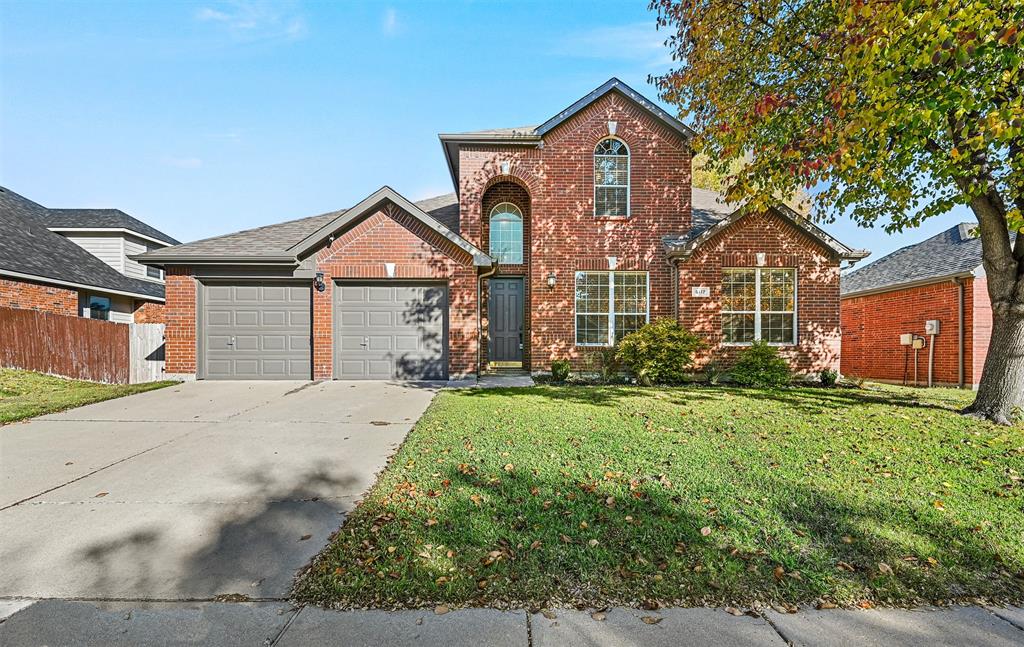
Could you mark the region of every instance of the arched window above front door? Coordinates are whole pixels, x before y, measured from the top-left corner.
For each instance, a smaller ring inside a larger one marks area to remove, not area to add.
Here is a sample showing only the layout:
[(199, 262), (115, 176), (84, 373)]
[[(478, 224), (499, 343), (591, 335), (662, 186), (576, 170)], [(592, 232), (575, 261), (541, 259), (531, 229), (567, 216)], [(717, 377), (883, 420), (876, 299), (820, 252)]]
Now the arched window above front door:
[(523, 264), (523, 218), (521, 210), (511, 203), (504, 202), (497, 205), (491, 210), (489, 222), (489, 252), (491, 257), (501, 264)]

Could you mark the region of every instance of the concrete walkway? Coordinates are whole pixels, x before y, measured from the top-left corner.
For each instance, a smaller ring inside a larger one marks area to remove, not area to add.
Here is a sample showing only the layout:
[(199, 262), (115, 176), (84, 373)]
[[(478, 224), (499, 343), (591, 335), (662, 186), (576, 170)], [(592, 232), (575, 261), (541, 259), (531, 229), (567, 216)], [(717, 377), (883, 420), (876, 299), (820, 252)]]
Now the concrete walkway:
[(802, 610), (795, 614), (768, 611), (754, 616), (735, 616), (721, 609), (666, 609), (651, 612), (616, 608), (595, 616), (586, 611), (560, 610), (535, 613), (481, 609), (458, 610), (439, 615), (430, 610), (337, 612), (313, 607), (293, 608), (284, 603), (94, 603), (50, 600), (37, 602), (0, 601), (0, 617), (11, 614), (0, 626), (0, 643), (6, 647), (75, 645), (118, 646), (157, 645), (266, 646), (291, 647), (327, 645), (408, 647), (437, 645), (447, 647), (538, 647), (629, 646), (680, 647), (711, 645), (783, 646), (788, 645), (833, 646), (1010, 647), (1024, 645), (1024, 608), (959, 607), (939, 610)]
[[(93, 405), (0, 428), (0, 598), (69, 598), (99, 600), (164, 601), (212, 600), (219, 596), (258, 600), (282, 600), (288, 595), (295, 575), (326, 544), (433, 398), (437, 386), (359, 382), (201, 382), (186, 384)], [(221, 613), (238, 613), (242, 607), (229, 607)]]

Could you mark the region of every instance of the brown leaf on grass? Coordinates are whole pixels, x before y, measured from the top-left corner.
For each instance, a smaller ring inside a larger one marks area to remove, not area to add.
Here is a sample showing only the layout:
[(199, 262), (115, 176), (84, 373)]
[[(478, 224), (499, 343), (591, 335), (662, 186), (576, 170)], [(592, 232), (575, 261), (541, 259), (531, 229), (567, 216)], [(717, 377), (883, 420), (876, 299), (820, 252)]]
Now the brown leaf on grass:
[(889, 575), (893, 574), (893, 570), (888, 564), (884, 562), (879, 562), (878, 567), (879, 571), (884, 574), (889, 574)]
[(564, 534), (560, 534), (560, 537), (561, 541), (567, 544), (573, 543), (573, 539), (568, 536)]
[(542, 509), (547, 510), (552, 506), (553, 502), (549, 500), (547, 500), (542, 503)]
[(852, 544), (853, 542), (853, 538), (848, 535), (845, 535), (841, 537), (841, 541), (846, 544)]
[(590, 547), (597, 547), (599, 543), (597, 539), (591, 539), (587, 542)]
[(346, 569), (342, 567), (339, 566), (334, 569), (333, 574), (336, 576), (341, 576), (345, 574), (346, 573)]
[(511, 463), (507, 463), (509, 464), (504, 465), (503, 469), (507, 472), (512, 472), (514, 469), (514, 465)]
[(657, 600), (649, 599), (645, 599), (640, 605), (642, 609), (651, 611), (659, 609), (661, 605)]
[(710, 535), (712, 531), (713, 530), (709, 527), (706, 526), (701, 529), (701, 535), (706, 537)]
[(535, 486), (530, 489), (530, 491), (531, 495), (536, 496), (540, 495), (539, 494), (539, 487)]
[(477, 581), (477, 587), (480, 591), (481, 590), (485, 589), (488, 585), (488, 581), (486, 578)]
[(943, 501), (939, 500), (935, 500), (932, 505), (933, 505), (936, 509), (944, 511), (945, 509), (945, 505)]
[(773, 571), (773, 576), (776, 581), (781, 581), (785, 574), (785, 569), (781, 566), (776, 566)]
[(472, 494), (469, 498), (473, 503), (479, 507), (481, 506), (482, 497), (480, 495), (476, 494)]
[(437, 520), (432, 518), (428, 518), (425, 524), (428, 527), (432, 526), (437, 524), (439, 522)]
[(664, 619), (660, 617), (648, 616), (644, 616), (640, 618), (645, 624), (650, 625), (654, 625), (659, 623)]
[(530, 545), (530, 550), (535, 550), (541, 546), (542, 542), (539, 540), (534, 540)]
[(447, 605), (442, 604), (435, 607), (434, 612), (437, 615), (442, 615), (447, 614), (450, 610)]
[(436, 584), (440, 586), (445, 584), (449, 582), (449, 578), (445, 576), (439, 576), (435, 581)]
[(831, 602), (827, 601), (821, 601), (815, 606), (819, 610), (824, 610), (833, 609), (837, 608), (837, 605)]
[(842, 570), (849, 572), (853, 572), (857, 569), (849, 563), (842, 561), (837, 562), (837, 569)]
[(615, 503), (615, 498), (611, 496), (610, 496), (605, 499), (605, 503), (607, 507), (614, 507)]
[(859, 602), (857, 606), (864, 609), (871, 609), (875, 606), (871, 601), (867, 600), (861, 600), (863, 601)]

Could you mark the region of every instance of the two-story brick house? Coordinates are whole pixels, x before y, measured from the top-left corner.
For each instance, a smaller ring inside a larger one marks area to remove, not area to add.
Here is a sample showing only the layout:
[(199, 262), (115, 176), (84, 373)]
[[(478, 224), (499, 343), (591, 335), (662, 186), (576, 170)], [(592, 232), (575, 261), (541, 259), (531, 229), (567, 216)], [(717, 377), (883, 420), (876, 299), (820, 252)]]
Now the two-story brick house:
[(691, 130), (617, 79), (611, 80), (539, 126), (439, 135), (456, 193), (413, 203), (386, 186), (349, 209), (158, 250), (135, 257), (145, 264), (165, 268), (167, 279), (167, 372), (195, 378), (434, 379), (463, 377), (497, 365), (546, 372), (554, 359), (569, 359), (581, 367), (586, 356), (657, 318), (674, 318), (709, 339), (706, 357), (729, 361), (738, 349), (760, 338), (778, 345), (797, 371), (809, 372), (839, 367), (839, 265), (863, 256), (783, 206), (765, 213), (745, 213), (726, 206), (716, 194), (691, 188)]

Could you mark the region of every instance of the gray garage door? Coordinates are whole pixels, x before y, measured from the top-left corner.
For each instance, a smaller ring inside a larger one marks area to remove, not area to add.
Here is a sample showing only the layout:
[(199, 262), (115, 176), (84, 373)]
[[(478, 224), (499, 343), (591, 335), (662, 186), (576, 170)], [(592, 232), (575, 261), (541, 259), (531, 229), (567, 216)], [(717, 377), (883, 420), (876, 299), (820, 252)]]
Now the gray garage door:
[(426, 380), (447, 379), (447, 288), (445, 284), (387, 283), (339, 283), (335, 290), (335, 377), (341, 379), (419, 379)]
[(311, 379), (311, 286), (282, 283), (237, 283), (229, 284), (211, 283), (204, 286), (200, 325), (202, 329), (202, 352), (206, 379)]

